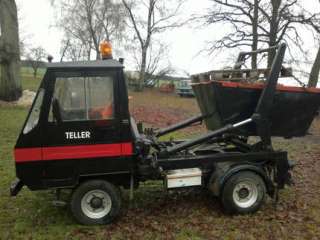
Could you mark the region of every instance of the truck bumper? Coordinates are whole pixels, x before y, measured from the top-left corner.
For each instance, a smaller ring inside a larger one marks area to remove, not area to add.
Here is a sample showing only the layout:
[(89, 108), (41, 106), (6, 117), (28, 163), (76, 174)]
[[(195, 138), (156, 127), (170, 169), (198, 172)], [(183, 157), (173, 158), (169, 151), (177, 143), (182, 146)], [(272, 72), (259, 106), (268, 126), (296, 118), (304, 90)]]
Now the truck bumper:
[(16, 180), (11, 183), (10, 190), (10, 195), (12, 196), (16, 196), (20, 191), (24, 185), (22, 181), (21, 180), (17, 178)]

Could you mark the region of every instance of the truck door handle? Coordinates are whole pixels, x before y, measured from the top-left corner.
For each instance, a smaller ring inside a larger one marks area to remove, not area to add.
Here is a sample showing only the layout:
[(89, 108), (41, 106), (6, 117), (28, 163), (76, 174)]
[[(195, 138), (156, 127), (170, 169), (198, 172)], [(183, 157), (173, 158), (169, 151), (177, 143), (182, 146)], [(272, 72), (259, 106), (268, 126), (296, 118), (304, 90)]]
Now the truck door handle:
[(121, 120), (122, 125), (123, 124), (127, 124), (125, 125), (129, 124), (129, 120), (128, 119), (125, 119)]

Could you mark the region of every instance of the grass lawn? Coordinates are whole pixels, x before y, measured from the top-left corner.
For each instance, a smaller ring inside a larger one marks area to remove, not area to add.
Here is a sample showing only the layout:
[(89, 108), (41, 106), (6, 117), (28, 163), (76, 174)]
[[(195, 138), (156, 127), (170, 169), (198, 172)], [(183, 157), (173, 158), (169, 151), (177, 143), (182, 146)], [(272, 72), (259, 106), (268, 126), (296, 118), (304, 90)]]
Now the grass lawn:
[[(195, 190), (191, 191), (164, 192), (159, 182), (146, 182), (135, 193), (135, 198), (132, 203), (128, 203), (128, 193), (124, 191), (124, 209), (121, 218), (115, 223), (110, 225), (94, 227), (87, 227), (76, 224), (67, 208), (61, 208), (53, 207), (50, 202), (54, 197), (50, 191), (32, 192), (24, 188), (16, 198), (9, 197), (9, 186), (15, 175), (14, 164), (12, 156), (12, 150), (19, 132), (27, 113), (27, 108), (0, 105), (0, 177), (0, 239), (118, 239), (246, 239), (320, 239), (320, 121), (315, 121), (312, 131), (314, 135), (299, 139), (288, 140), (276, 139), (274, 144), (276, 148), (281, 148), (289, 151), (289, 156), (298, 163), (294, 171), (295, 185), (282, 191), (280, 195), (280, 201), (276, 207), (269, 198), (260, 211), (253, 215), (239, 216), (229, 216), (224, 214), (217, 199), (213, 199), (204, 191)], [(146, 120), (148, 124), (161, 127), (175, 122), (198, 112), (194, 98), (180, 98), (176, 96), (147, 91), (142, 93), (130, 93), (133, 97), (130, 103), (131, 112), (140, 120)], [(36, 89), (40, 80), (33, 80), (27, 76), (23, 80), (23, 88)], [(142, 113), (149, 110), (148, 114)], [(196, 128), (195, 132), (201, 131)]]
[(21, 73), (22, 71), (22, 88), (30, 90), (35, 91), (37, 90), (41, 80), (44, 74), (44, 70), (43, 69), (39, 69), (38, 72), (38, 74), (36, 78), (34, 78), (33, 73), (33, 71), (29, 68), (22, 68)]

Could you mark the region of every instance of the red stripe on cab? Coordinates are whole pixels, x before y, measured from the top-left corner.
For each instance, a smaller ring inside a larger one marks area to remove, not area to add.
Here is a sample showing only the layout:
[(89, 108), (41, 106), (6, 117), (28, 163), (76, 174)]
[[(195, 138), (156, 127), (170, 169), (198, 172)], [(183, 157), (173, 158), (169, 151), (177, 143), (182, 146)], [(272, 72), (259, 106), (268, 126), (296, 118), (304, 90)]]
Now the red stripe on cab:
[(128, 156), (133, 154), (133, 147), (131, 142), (127, 143), (105, 144), (86, 145), (66, 146), (51, 147), (35, 148), (19, 148), (15, 149), (15, 158), (16, 162), (25, 162), (47, 160), (52, 160), (75, 159), (90, 158), (103, 157)]
[(133, 153), (133, 147), (132, 143), (123, 143), (121, 147), (122, 147), (122, 152), (123, 156), (125, 156), (132, 155)]
[(42, 158), (42, 149), (37, 147), (38, 148), (16, 148), (14, 151), (14, 155), (16, 162), (24, 162), (32, 160), (41, 160)]

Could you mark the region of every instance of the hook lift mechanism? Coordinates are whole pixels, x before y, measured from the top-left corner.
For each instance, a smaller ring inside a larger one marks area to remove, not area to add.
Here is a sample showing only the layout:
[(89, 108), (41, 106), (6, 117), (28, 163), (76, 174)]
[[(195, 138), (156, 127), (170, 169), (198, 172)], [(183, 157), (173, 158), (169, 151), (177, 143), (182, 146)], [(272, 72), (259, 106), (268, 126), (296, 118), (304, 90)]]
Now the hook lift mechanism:
[[(250, 116), (227, 124), (190, 140), (162, 141), (160, 137), (175, 131), (209, 119), (215, 113), (201, 114), (169, 127), (156, 131), (142, 130), (129, 115), (127, 90), (123, 68), (123, 58), (120, 62), (112, 59), (111, 44), (103, 43), (100, 52), (105, 53), (103, 60), (86, 62), (49, 63), (47, 70), (20, 136), (15, 147), (15, 155), (17, 179), (10, 188), (11, 196), (16, 196), (25, 184), (30, 190), (53, 189), (57, 190), (58, 205), (63, 205), (60, 196), (60, 189), (72, 189), (72, 194), (70, 204), (71, 210), (76, 220), (83, 224), (103, 224), (112, 222), (120, 213), (121, 203), (120, 186), (130, 190), (130, 198), (133, 199), (133, 190), (139, 186), (139, 182), (150, 180), (163, 180), (167, 189), (201, 186), (210, 190), (214, 195), (219, 196), (226, 211), (234, 213), (250, 213), (258, 210), (267, 194), (278, 200), (278, 191), (291, 181), (290, 169), (294, 165), (287, 159), (287, 152), (274, 150), (272, 146), (272, 126), (270, 116), (274, 103), (278, 79), (281, 70), (286, 48), (285, 44), (279, 45), (269, 74), (253, 112)], [(245, 136), (238, 131), (253, 127), (262, 141), (254, 144), (247, 143)], [(111, 104), (104, 106), (93, 106), (93, 102), (105, 101), (113, 99)], [(66, 90), (57, 95), (59, 81), (63, 81)], [(107, 95), (109, 92), (109, 98), (102, 98)]]

